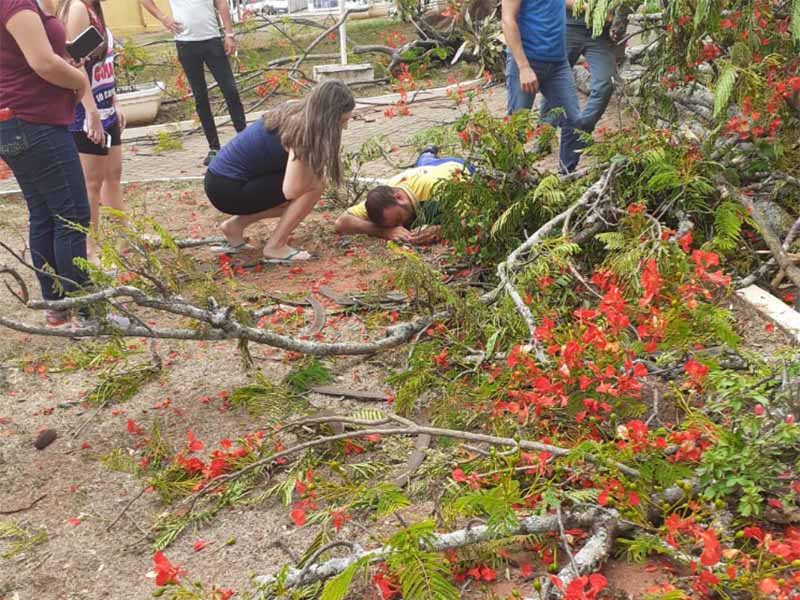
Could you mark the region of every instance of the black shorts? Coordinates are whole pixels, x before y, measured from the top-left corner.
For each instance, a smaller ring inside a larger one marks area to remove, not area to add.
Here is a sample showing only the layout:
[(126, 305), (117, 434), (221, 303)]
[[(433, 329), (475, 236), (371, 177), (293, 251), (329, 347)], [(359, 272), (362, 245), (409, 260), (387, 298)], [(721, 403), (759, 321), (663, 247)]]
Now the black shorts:
[(207, 171), (204, 180), (204, 186), (207, 197), (214, 207), (222, 213), (234, 215), (245, 215), (257, 213), (278, 206), (287, 202), (282, 190), (285, 172), (270, 173), (256, 177), (248, 181), (242, 181), (229, 178)]
[[(92, 155), (103, 156), (108, 155), (108, 148), (94, 143), (87, 136), (86, 132), (82, 131), (72, 132), (73, 138), (79, 153)], [(105, 130), (111, 137), (111, 146), (117, 146), (121, 145), (121, 130), (118, 119), (109, 128)]]

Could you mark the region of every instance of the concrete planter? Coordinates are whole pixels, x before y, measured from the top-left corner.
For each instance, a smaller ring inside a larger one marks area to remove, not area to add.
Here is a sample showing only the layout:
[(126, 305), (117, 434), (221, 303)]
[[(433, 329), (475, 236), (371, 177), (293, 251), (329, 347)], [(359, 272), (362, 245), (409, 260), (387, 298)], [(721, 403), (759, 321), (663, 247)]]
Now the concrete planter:
[(165, 85), (162, 81), (147, 85), (139, 85), (125, 91), (117, 92), (118, 101), (126, 117), (128, 126), (138, 126), (151, 124), (156, 119), (160, 106)]

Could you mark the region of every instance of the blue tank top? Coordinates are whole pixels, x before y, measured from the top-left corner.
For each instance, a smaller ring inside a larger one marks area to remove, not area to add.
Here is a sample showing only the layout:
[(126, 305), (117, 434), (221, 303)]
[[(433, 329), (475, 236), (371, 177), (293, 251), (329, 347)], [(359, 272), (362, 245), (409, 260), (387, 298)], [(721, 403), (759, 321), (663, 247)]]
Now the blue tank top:
[[(107, 130), (117, 122), (117, 115), (113, 105), (113, 101), (115, 90), (115, 82), (113, 44), (114, 40), (110, 30), (106, 28), (105, 32), (108, 50), (106, 58), (93, 58), (84, 65), (90, 82), (92, 91), (104, 129)], [(85, 110), (81, 102), (76, 105), (75, 119), (72, 124), (68, 127), (70, 131), (77, 132), (84, 130)], [(91, 24), (100, 30), (102, 26), (99, 19), (92, 9), (87, 6)]]
[(264, 126), (263, 119), (259, 119), (238, 134), (222, 148), (209, 165), (209, 171), (215, 175), (221, 176), (240, 181), (249, 181), (256, 177), (267, 174), (284, 172), (288, 163), (289, 153), (282, 147), (278, 130), (267, 130)]
[(566, 39), (566, 13), (564, 0), (522, 0), (517, 19), (524, 51), (529, 60), (536, 60), (544, 62), (560, 62), (567, 58)]

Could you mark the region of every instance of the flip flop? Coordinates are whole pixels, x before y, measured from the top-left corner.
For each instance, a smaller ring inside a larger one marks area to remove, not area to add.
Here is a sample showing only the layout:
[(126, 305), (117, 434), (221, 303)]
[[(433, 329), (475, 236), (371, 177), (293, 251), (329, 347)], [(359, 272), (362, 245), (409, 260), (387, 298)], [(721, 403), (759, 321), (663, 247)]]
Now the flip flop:
[(238, 254), (236, 253), (251, 251), (256, 249), (254, 246), (243, 240), (242, 242), (232, 245), (228, 243), (224, 243), (220, 245), (210, 247), (211, 251), (218, 254)]
[[(311, 254), (304, 250), (300, 249), (295, 249), (283, 258), (264, 258), (261, 262), (268, 264), (289, 264), (310, 261), (313, 257)], [(300, 254), (305, 254), (306, 258), (298, 258)]]

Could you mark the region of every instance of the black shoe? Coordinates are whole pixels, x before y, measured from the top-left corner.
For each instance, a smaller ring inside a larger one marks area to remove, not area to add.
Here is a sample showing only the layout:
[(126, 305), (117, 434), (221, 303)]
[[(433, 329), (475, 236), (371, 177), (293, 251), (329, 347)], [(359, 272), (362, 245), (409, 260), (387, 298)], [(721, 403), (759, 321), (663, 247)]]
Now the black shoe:
[(203, 163), (204, 166), (209, 166), (209, 165), (217, 154), (218, 154), (218, 150), (214, 149), (210, 149)]
[(430, 144), (430, 145), (425, 146), (422, 151), (421, 154), (428, 154), (428, 153), (432, 154), (437, 157), (438, 157), (439, 151), (439, 147), (435, 145)]

